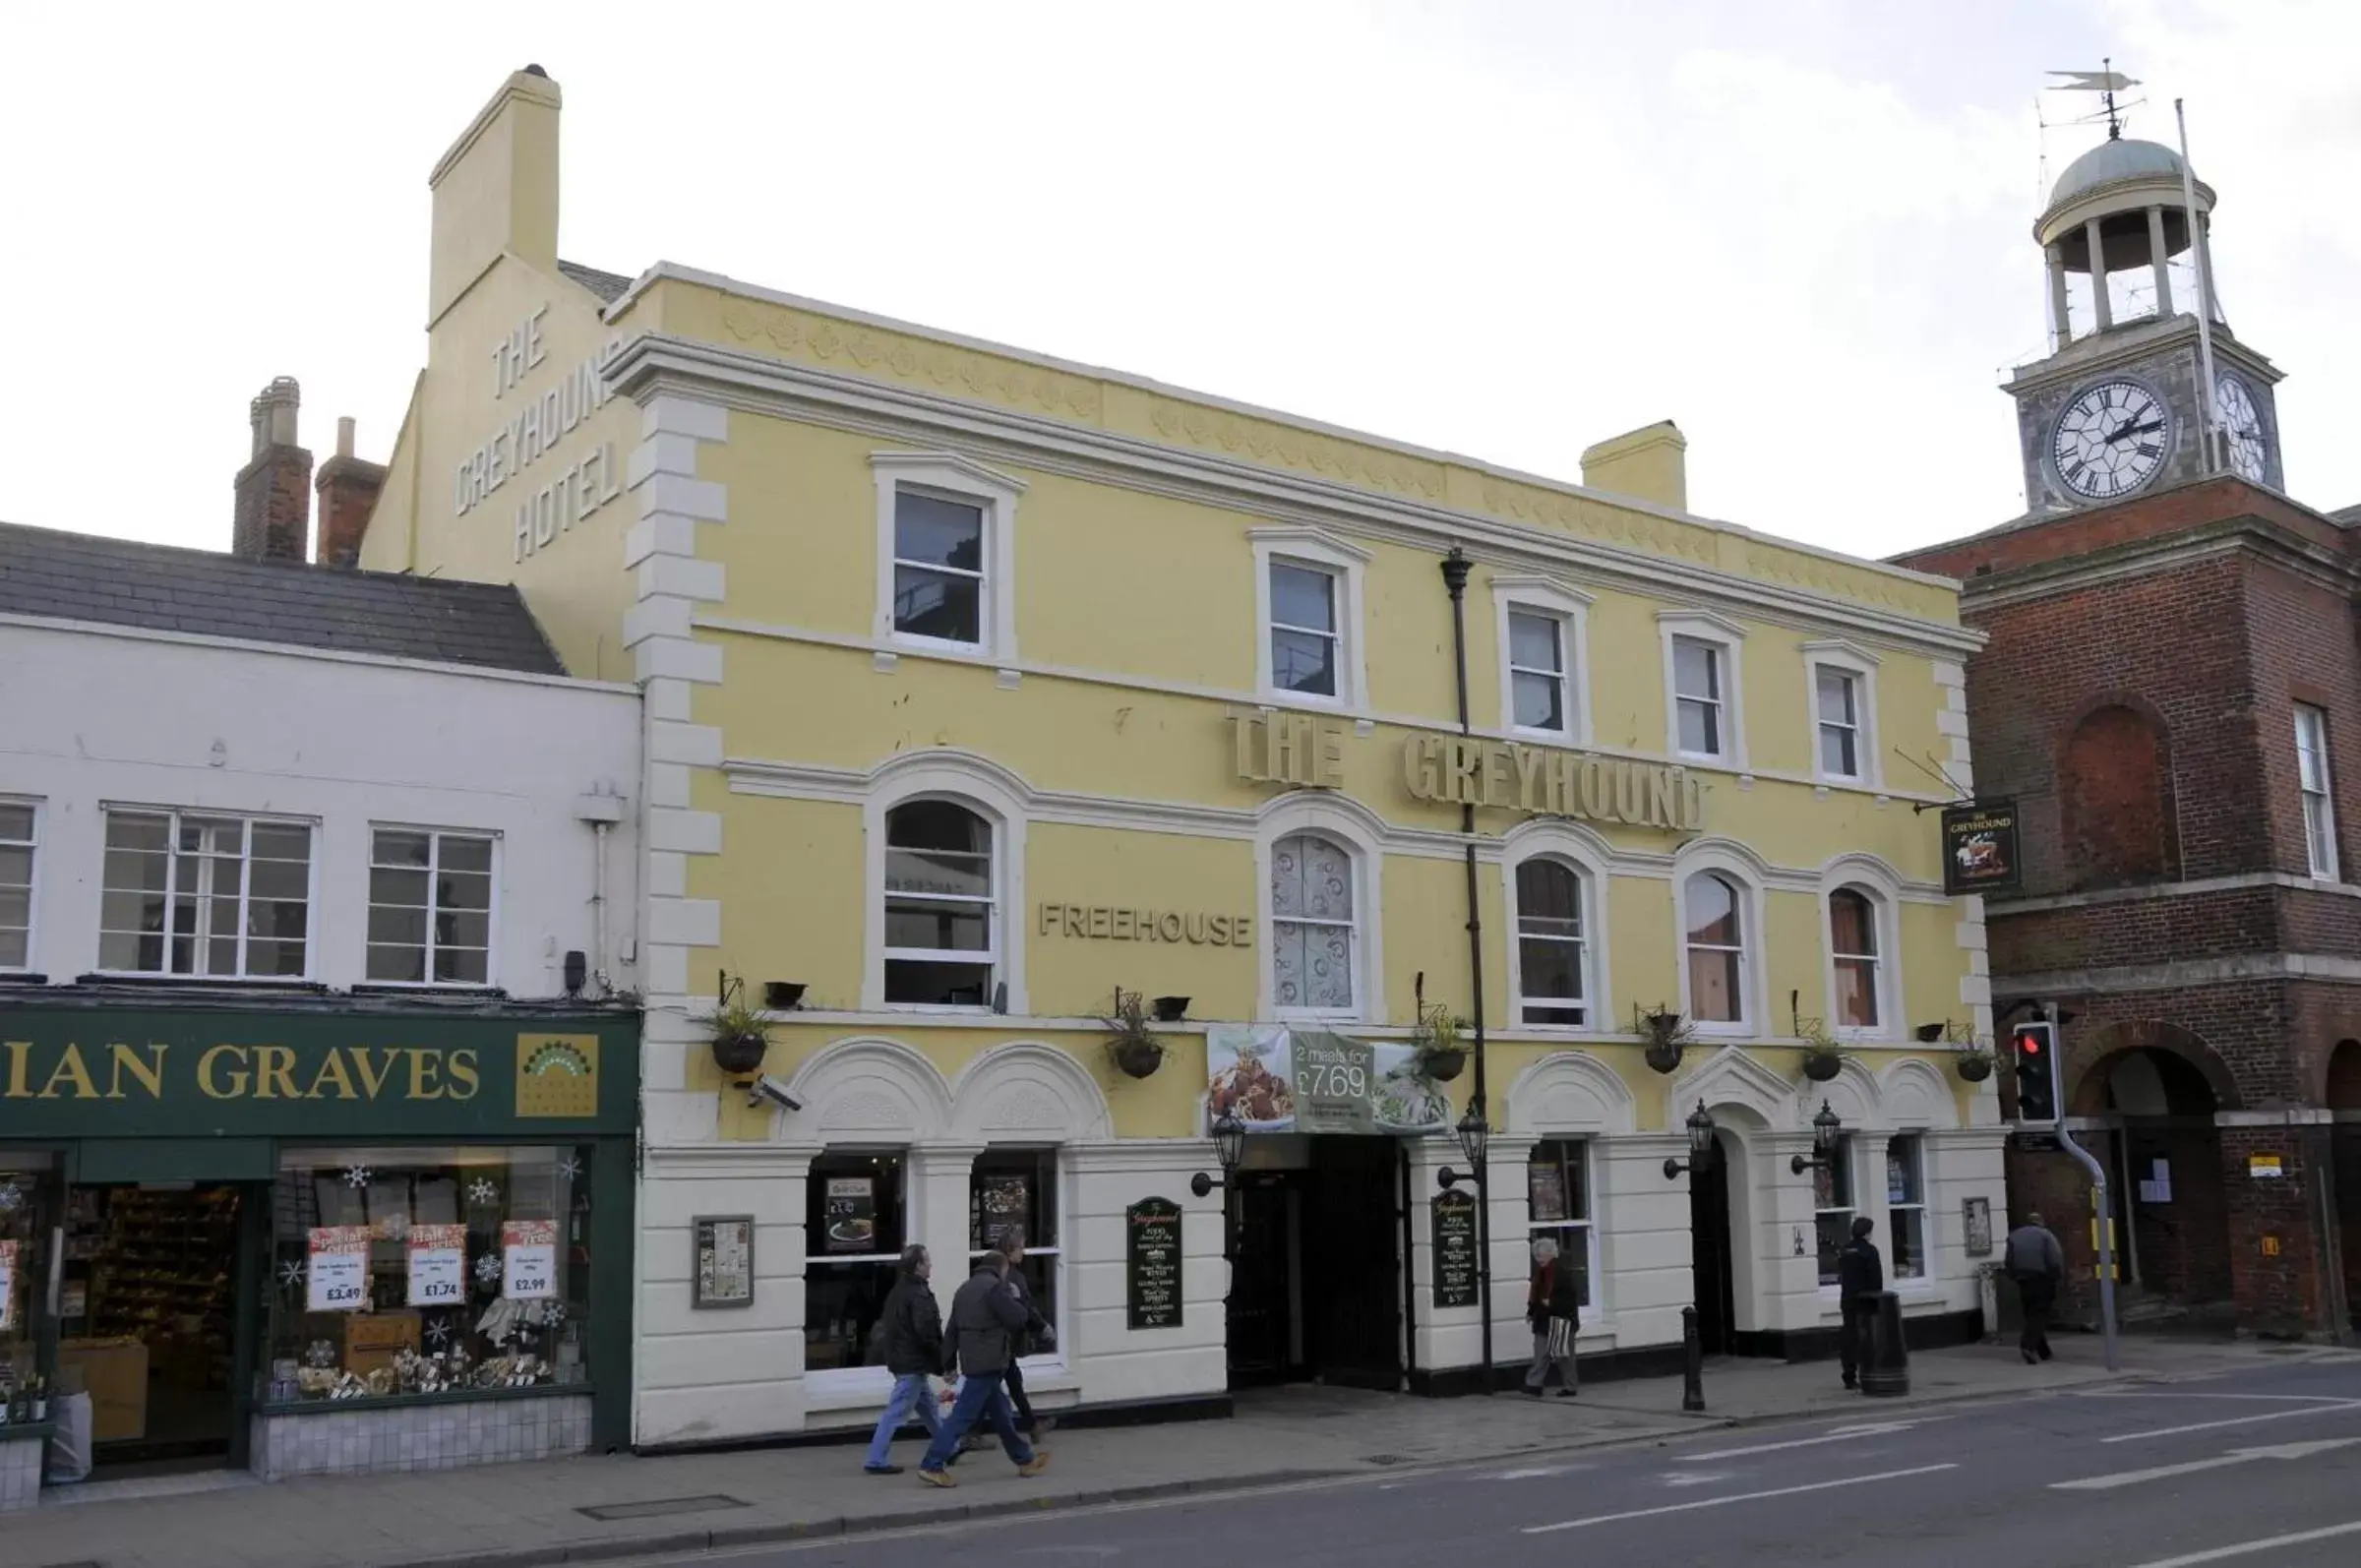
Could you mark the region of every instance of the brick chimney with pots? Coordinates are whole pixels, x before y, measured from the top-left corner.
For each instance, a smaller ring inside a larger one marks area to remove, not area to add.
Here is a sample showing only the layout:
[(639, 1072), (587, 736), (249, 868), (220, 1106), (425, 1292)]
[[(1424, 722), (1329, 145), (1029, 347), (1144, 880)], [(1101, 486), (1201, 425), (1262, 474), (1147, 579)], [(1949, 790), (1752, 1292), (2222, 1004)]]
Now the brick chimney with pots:
[(242, 559), (305, 561), (310, 513), (312, 456), (296, 443), (300, 390), (294, 378), (280, 377), (274, 379), (250, 404), (253, 437), (251, 460), (236, 476), (232, 554)]
[(320, 467), (315, 486), (319, 496), (315, 564), (345, 569), (356, 567), (371, 514), (387, 476), (387, 467), (354, 456), (355, 420), (341, 416), (337, 422), (336, 452)]

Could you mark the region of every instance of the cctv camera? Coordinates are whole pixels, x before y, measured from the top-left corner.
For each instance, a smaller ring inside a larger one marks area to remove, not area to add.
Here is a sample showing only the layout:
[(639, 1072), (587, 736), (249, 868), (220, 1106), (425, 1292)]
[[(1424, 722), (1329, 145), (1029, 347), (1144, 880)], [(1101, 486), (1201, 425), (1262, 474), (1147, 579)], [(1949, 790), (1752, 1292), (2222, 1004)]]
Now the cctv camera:
[(757, 1106), (766, 1100), (791, 1113), (803, 1110), (803, 1103), (792, 1095), (782, 1081), (770, 1075), (762, 1075), (750, 1087), (747, 1103), (750, 1107)]

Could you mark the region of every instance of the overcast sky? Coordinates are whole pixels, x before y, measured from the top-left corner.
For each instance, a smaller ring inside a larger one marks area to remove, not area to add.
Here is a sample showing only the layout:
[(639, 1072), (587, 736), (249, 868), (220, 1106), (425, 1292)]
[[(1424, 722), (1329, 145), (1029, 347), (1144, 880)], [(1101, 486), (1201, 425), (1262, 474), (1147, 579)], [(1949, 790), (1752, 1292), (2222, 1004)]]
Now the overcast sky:
[[(225, 548), (250, 397), (274, 374), (301, 380), (305, 443), (324, 459), (339, 413), (358, 416), (362, 455), (386, 456), (423, 355), (430, 167), (510, 70), (537, 60), (566, 92), (562, 254), (626, 274), (662, 259), (1572, 480), (1586, 444), (1668, 416), (1688, 434), (1691, 506), (1703, 513), (1870, 556), (1994, 524), (2023, 510), (2007, 368), (2043, 352), (2043, 275), (2029, 232), (2043, 183), (2101, 132), (2034, 122), (2044, 71), (2116, 62), (2146, 82), (2130, 134), (2172, 141), (2171, 97), (2187, 97), (2196, 167), (2220, 195), (2213, 255), (2232, 327), (2280, 366), (2286, 475), (2298, 499), (2328, 509), (2361, 501), (2361, 7), (2300, 0), (1520, 0), (1108, 4), (595, 4), (18, 8), (0, 66), (0, 274), (11, 308), (0, 414), (0, 519)], [(2052, 94), (2053, 123), (2091, 105)]]

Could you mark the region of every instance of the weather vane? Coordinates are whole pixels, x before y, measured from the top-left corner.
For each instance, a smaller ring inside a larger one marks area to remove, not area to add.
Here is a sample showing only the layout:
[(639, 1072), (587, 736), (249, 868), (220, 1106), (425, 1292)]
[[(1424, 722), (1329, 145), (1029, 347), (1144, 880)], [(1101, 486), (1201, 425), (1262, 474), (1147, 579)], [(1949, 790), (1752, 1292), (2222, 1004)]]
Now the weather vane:
[(2080, 71), (2049, 71), (2047, 75), (2071, 79), (2053, 85), (2049, 90), (2066, 91), (2095, 91), (2102, 94), (2109, 140), (2119, 140), (2122, 133), (2121, 116), (2116, 98), (2117, 92), (2142, 84), (2111, 69), (2111, 59), (2102, 59), (2102, 68), (2099, 72)]

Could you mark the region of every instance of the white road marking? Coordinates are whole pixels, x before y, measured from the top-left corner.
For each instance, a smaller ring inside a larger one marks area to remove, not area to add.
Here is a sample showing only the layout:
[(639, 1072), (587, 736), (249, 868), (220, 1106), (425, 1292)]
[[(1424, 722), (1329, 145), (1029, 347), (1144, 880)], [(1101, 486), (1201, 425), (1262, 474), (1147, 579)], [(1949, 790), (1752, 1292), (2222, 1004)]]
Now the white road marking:
[(2284, 1419), (2355, 1411), (2361, 1411), (2361, 1400), (2342, 1400), (2331, 1405), (2314, 1405), (2292, 1410), (2275, 1410), (2254, 1416), (2192, 1423), (2164, 1428), (2117, 1434), (2099, 1439), (2105, 1445), (2269, 1422)]
[(2213, 1400), (2339, 1405), (2355, 1403), (2350, 1397), (2246, 1393), (2130, 1392), (2092, 1391), (2082, 1393), (2080, 1397), (2099, 1401), (2136, 1400)]
[(1567, 1474), (1585, 1467), (1569, 1466), (1545, 1466), (1515, 1469), (1490, 1475), (1480, 1478), (1499, 1481), (1508, 1481), (1550, 1477)]
[(1817, 1436), (1717, 1450), (1707, 1453), (1682, 1456), (1677, 1463), (1700, 1463), (1816, 1446), (1901, 1432), (1927, 1421), (1945, 1417), (1921, 1417), (1913, 1419), (1851, 1425), (1838, 1428)]
[(1520, 1533), (1530, 1535), (1546, 1534), (1604, 1524), (1704, 1509), (1946, 1472), (1959, 1468), (1958, 1463), (1945, 1463), (1746, 1493), (1734, 1494), (1523, 1528)]
[(2081, 1490), (2103, 1490), (2265, 1460), (2294, 1461), (2361, 1443), (2361, 1436), (2357, 1436), (2235, 1450), (2215, 1458), (2112, 1475), (2086, 1478), (2052, 1483), (2050, 1489)]
[(1729, 1473), (1706, 1473), (1693, 1472), (1667, 1475), (1661, 1478), (1666, 1486), (1681, 1487), (1716, 1483), (1731, 1478)]
[(2349, 1523), (2210, 1549), (2136, 1565), (2135, 1568), (2195, 1568), (2200, 1565), (2286, 1546), (2299, 1545), (2361, 1533), (2361, 1520)]

